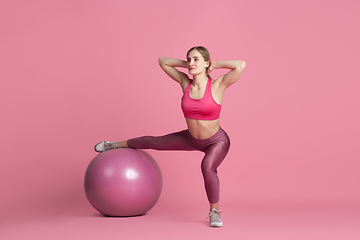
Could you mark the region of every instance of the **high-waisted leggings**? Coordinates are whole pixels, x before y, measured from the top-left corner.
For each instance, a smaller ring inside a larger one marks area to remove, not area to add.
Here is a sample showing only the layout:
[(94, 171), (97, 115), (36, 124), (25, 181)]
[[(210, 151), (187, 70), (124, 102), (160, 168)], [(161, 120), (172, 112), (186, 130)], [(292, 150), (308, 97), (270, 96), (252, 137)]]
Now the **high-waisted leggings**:
[(227, 154), (230, 146), (230, 140), (225, 131), (220, 127), (216, 134), (207, 139), (200, 140), (193, 137), (188, 130), (181, 131), (162, 136), (146, 136), (130, 139), (126, 142), (130, 148), (141, 149), (168, 150), (183, 150), (187, 151), (198, 150), (204, 152), (205, 154), (201, 164), (201, 168), (204, 180), (205, 189), (210, 203), (215, 203), (219, 202), (219, 180), (217, 174), (217, 169)]

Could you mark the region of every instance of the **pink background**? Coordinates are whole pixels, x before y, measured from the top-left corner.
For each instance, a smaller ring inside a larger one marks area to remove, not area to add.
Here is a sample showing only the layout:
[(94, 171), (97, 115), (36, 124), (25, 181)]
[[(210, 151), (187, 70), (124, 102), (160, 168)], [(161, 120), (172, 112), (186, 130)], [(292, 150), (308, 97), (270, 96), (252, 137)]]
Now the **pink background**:
[[(360, 6), (358, 1), (259, 0), (255, 1), (166, 1), (162, 0), (148, 1), (66, 1), (17, 0), (0, 2), (0, 97), (1, 165), (0, 230), (8, 239), (21, 237), (15, 226), (28, 226), (26, 234), (36, 232), (31, 225), (48, 218), (92, 216), (96, 212), (87, 201), (83, 188), (83, 179), (87, 165), (96, 154), (92, 145), (103, 140), (122, 140), (143, 135), (160, 135), (184, 129), (186, 125), (180, 107), (181, 90), (178, 84), (168, 78), (158, 65), (158, 57), (163, 56), (185, 59), (187, 50), (196, 44), (208, 47), (213, 61), (239, 59), (247, 61), (247, 67), (239, 81), (226, 91), (220, 122), (231, 138), (232, 144), (229, 154), (219, 169), (221, 184), (221, 208), (230, 212), (241, 211), (241, 206), (251, 206), (255, 209), (266, 206), (271, 210), (279, 206), (311, 206), (348, 207), (359, 212), (360, 156), (360, 81), (358, 67), (360, 60), (359, 12)], [(149, 214), (164, 213), (162, 219), (175, 214), (188, 214), (199, 208), (201, 220), (208, 209), (200, 168), (201, 152), (158, 152), (149, 150), (150, 154), (157, 160), (163, 173), (164, 187), (159, 201)], [(262, 238), (248, 230), (248, 239)], [(212, 73), (213, 78), (220, 76), (224, 71), (216, 70)], [(60, 231), (54, 225), (45, 228)]]

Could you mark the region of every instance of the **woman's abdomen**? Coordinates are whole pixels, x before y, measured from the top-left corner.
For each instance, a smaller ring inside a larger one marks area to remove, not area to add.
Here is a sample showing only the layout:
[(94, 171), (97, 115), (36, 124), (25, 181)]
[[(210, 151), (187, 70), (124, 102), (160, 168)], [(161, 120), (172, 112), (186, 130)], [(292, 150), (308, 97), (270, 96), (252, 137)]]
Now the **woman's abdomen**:
[(190, 133), (194, 138), (199, 139), (206, 139), (214, 135), (219, 129), (219, 119), (215, 120), (209, 120), (211, 121), (204, 120), (186, 119), (187, 126)]

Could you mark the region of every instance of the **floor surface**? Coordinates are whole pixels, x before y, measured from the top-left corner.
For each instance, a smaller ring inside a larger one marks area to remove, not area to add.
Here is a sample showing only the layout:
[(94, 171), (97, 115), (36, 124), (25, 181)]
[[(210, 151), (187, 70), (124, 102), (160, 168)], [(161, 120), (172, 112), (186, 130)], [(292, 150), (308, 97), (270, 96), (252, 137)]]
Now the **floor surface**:
[(202, 206), (192, 206), (188, 208), (181, 208), (174, 206), (166, 206), (158, 204), (146, 214), (142, 216), (125, 218), (113, 217), (105, 217), (90, 206), (85, 206), (69, 211), (65, 211), (61, 214), (48, 216), (27, 217), (27, 219), (17, 220), (13, 217), (1, 224), (0, 233), (0, 239), (12, 240), (23, 239), (50, 239), (54, 240), (61, 239), (147, 239), (208, 239), (233, 239), (256, 240), (289, 240), (305, 239), (328, 240), (336, 239), (343, 240), (360, 240), (360, 208), (348, 205), (333, 205), (329, 206), (309, 205), (278, 206), (274, 205), (239, 204), (240, 207), (233, 205), (224, 205), (222, 211), (222, 218), (224, 222), (224, 227), (214, 229), (207, 226), (206, 212)]

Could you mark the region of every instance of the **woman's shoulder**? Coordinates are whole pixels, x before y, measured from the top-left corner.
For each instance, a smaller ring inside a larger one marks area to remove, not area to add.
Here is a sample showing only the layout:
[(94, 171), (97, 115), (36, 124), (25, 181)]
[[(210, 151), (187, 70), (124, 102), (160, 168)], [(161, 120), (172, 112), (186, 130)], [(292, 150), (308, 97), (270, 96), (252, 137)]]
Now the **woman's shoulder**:
[(213, 78), (212, 81), (211, 85), (213, 90), (216, 90), (214, 89), (218, 90), (218, 89), (222, 91), (225, 91), (225, 89), (222, 85), (221, 82), (224, 76), (220, 76), (220, 77), (214, 80)]
[(224, 76), (221, 76), (216, 79), (211, 79), (211, 84), (214, 85), (218, 85), (221, 81), (223, 77)]
[(186, 78), (182, 79), (182, 85), (185, 85), (186, 86), (193, 81), (193, 80), (189, 78)]
[(180, 84), (183, 90), (184, 93), (187, 87), (192, 81), (192, 79), (188, 78), (184, 78), (183, 80), (182, 78), (181, 84)]

